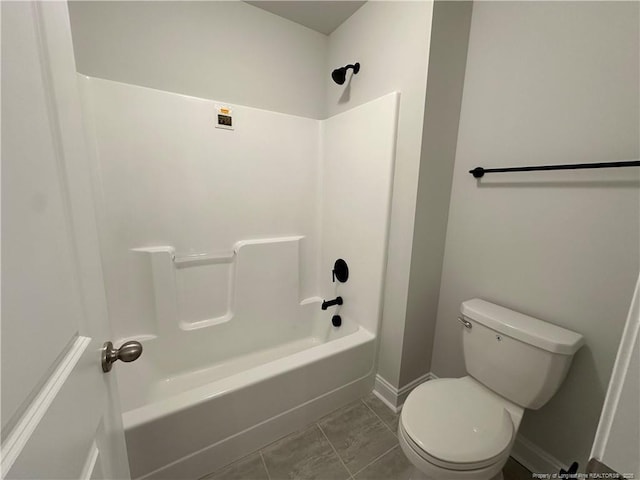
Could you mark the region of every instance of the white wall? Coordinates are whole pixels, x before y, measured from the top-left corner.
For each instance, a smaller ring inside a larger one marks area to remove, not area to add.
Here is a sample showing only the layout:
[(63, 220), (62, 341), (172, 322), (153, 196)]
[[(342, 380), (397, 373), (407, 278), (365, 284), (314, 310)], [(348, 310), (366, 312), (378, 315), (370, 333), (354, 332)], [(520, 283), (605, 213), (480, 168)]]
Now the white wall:
[(450, 195), (457, 140), (469, 32), (472, 10), (472, 2), (456, 1), (436, 1), (434, 5), (430, 48), (421, 155), (410, 274), (399, 386), (404, 386), (430, 371), (448, 217)]
[(432, 367), (437, 376), (460, 376), (465, 374), (456, 317), (461, 301), (476, 296), (580, 332), (587, 343), (577, 354), (565, 384), (542, 410), (526, 412), (520, 431), (522, 436), (566, 465), (577, 459), (584, 468), (595, 431), (639, 266), (640, 176), (638, 169), (601, 170), (488, 175), (478, 183), (467, 171), (475, 167), (608, 161), (638, 158), (639, 105), (639, 3), (629, 2), (476, 2), (473, 12), (452, 192)]
[(330, 77), (326, 77), (327, 106), (329, 115), (340, 112), (392, 91), (401, 92), (388, 254), (378, 371), (380, 375), (395, 386), (399, 384), (403, 337), (406, 312), (419, 169), (431, 23), (432, 2), (374, 1), (365, 4), (329, 36), (328, 71), (350, 63), (361, 62), (361, 71), (342, 86), (335, 84)]
[(327, 36), (240, 1), (71, 1), (69, 5), (75, 55), (78, 71), (86, 75), (238, 104), (314, 118), (325, 118), (325, 78), (330, 76), (325, 67)]

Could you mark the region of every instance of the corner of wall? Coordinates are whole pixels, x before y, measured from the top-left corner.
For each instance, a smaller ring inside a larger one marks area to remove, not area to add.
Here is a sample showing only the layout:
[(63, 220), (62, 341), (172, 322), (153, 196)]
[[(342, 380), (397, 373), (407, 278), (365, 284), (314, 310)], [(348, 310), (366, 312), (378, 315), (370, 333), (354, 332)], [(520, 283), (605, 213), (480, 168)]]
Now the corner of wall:
[(373, 393), (395, 413), (397, 413), (401, 410), (404, 403), (410, 392), (415, 388), (424, 382), (439, 378), (430, 372), (429, 372), (415, 379), (399, 389), (395, 387), (380, 375), (376, 375)]
[(472, 9), (472, 2), (458, 2), (436, 1), (434, 5), (423, 127), (421, 156), (410, 271), (410, 276), (400, 378), (400, 386), (430, 370), (438, 305), (453, 172), (456, 150)]
[(327, 114), (331, 116), (394, 91), (401, 92), (393, 186), (392, 211), (389, 232), (389, 257), (386, 270), (383, 311), (377, 362), (380, 373), (392, 384), (398, 385), (405, 323), (411, 246), (413, 235), (417, 186), (417, 174), (419, 165), (429, 44), (432, 10), (432, 2), (367, 2), (329, 36), (327, 72), (338, 66), (357, 61), (362, 65), (360, 72), (342, 87), (336, 86), (327, 74)]

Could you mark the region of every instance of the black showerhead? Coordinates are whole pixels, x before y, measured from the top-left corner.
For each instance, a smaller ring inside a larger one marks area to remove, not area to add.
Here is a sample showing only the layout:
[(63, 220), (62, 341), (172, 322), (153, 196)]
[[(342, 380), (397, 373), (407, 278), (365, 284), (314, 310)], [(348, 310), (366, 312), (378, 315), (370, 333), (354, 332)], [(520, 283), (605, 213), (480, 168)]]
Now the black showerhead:
[(354, 64), (350, 64), (343, 67), (338, 68), (333, 71), (331, 75), (332, 79), (338, 84), (340, 85), (344, 84), (346, 77), (346, 73), (349, 68), (353, 69), (353, 73), (356, 74), (359, 72), (360, 66), (359, 62)]
[(332, 78), (338, 85), (342, 85), (345, 81), (346, 75), (346, 69), (343, 67), (333, 70), (332, 75), (331, 73)]

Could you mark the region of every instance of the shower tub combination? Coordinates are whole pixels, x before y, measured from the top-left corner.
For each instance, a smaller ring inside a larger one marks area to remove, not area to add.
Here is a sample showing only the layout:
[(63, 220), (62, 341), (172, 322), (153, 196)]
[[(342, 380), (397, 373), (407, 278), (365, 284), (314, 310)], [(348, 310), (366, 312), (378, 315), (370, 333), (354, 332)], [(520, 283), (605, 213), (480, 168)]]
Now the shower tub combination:
[[(304, 237), (282, 237), (238, 242), (230, 254), (176, 256), (173, 247), (136, 248), (132, 252), (149, 262), (157, 324), (157, 335), (139, 338), (144, 343), (144, 354), (135, 362), (117, 370), (124, 414), (123, 419), (133, 478), (198, 478), (308, 423), (343, 404), (370, 391), (373, 383), (372, 371), (376, 337), (342, 310), (342, 325), (336, 329), (331, 323), (331, 310), (321, 311), (321, 298), (313, 297), (298, 302), (299, 269), (296, 260)], [(198, 303), (197, 283), (203, 283), (209, 270), (210, 282), (215, 281), (216, 271), (221, 270), (228, 278), (228, 310), (215, 317), (187, 323), (187, 307)]]
[[(94, 144), (93, 170), (107, 298), (117, 345), (132, 338), (141, 342), (145, 350), (137, 362), (116, 367), (132, 478), (198, 478), (315, 421), (329, 412), (372, 391), (378, 331), (380, 325), (399, 94), (393, 93), (322, 121), (233, 105), (235, 131), (212, 128), (216, 102), (93, 78), (81, 77), (84, 102)], [(346, 282), (332, 281), (332, 267), (339, 257), (347, 262), (350, 276)], [(344, 304), (321, 309), (322, 302), (341, 296)], [(331, 323), (336, 313), (343, 319), (339, 327)]]

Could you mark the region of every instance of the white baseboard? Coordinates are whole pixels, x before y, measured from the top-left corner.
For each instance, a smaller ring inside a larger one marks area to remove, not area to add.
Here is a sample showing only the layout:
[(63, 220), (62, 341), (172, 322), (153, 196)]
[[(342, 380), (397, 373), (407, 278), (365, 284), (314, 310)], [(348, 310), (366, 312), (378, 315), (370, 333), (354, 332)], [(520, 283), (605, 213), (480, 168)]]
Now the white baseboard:
[(373, 393), (395, 413), (398, 413), (400, 409), (397, 405), (397, 389), (394, 387), (382, 377), (380, 375), (376, 375), (375, 380)]
[(171, 480), (200, 478), (225, 466), (291, 433), (306, 427), (325, 415), (342, 406), (363, 397), (371, 391), (372, 377), (369, 375), (264, 421), (232, 436), (184, 457), (161, 468), (138, 478), (138, 480)]
[(437, 378), (437, 376), (430, 372), (428, 372), (402, 387), (398, 389), (391, 384), (385, 379), (379, 375), (376, 375), (374, 389), (373, 393), (394, 412), (397, 413), (401, 410), (403, 404), (410, 392), (417, 386), (426, 381)]
[(558, 473), (562, 469), (568, 470), (568, 467), (550, 454), (541, 448), (525, 438), (520, 434), (518, 434), (511, 452), (511, 456), (530, 471), (533, 473)]
[(385, 391), (385, 395), (384, 397), (382, 393), (380, 393), (381, 388), (377, 385), (377, 379), (376, 381), (376, 385), (372, 393), (379, 399), (390, 409), (395, 413), (398, 414), (401, 409), (402, 408), (395, 407), (391, 401), (387, 398), (388, 396), (387, 392)]

